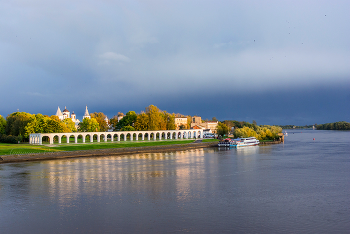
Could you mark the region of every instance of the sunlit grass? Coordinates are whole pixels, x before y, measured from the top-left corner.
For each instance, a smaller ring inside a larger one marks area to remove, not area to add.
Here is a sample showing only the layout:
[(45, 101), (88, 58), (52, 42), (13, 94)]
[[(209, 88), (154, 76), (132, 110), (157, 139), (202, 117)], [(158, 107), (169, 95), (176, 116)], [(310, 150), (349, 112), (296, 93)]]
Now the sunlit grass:
[(202, 142), (217, 142), (220, 140), (216, 139), (203, 139)]
[(21, 154), (39, 153), (43, 153), (63, 151), (74, 151), (81, 150), (100, 149), (123, 148), (134, 147), (157, 146), (167, 145), (182, 144), (186, 144), (194, 142), (194, 140), (165, 140), (161, 141), (125, 141), (117, 142), (85, 143), (78, 144), (70, 143), (68, 144), (66, 143), (50, 145), (46, 144), (42, 145), (18, 144), (12, 144), (0, 143), (0, 155)]

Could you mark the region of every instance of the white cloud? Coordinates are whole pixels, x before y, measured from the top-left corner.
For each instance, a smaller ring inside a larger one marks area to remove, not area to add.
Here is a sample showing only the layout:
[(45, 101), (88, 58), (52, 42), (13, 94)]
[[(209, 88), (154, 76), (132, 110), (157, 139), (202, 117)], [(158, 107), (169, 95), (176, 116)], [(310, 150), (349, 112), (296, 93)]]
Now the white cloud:
[(99, 58), (103, 60), (104, 60), (104, 62), (114, 61), (121, 62), (130, 62), (131, 60), (131, 59), (124, 55), (115, 53), (113, 52), (106, 52), (104, 53), (99, 55)]

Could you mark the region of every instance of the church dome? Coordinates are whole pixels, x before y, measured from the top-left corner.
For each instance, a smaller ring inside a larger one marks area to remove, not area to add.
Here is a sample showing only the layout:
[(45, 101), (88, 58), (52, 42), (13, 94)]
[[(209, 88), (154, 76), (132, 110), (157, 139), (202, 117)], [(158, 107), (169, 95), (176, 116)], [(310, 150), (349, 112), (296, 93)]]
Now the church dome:
[(65, 110), (64, 108), (63, 112), (69, 112), (66, 108), (65, 106)]

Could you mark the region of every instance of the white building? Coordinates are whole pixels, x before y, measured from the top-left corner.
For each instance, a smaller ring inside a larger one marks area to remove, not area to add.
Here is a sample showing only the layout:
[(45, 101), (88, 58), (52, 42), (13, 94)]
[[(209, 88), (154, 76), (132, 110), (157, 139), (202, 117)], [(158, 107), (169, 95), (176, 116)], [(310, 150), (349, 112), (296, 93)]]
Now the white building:
[(76, 124), (74, 125), (78, 125), (80, 122), (80, 120), (76, 118), (76, 113), (75, 115), (74, 110), (71, 115), (70, 112), (65, 106), (65, 108), (62, 113), (59, 107), (58, 108), (56, 114), (60, 120), (65, 120), (63, 119), (71, 118), (71, 120)]
[(88, 111), (87, 105), (86, 108), (83, 118), (83, 119), (87, 118), (91, 119), (91, 117)]

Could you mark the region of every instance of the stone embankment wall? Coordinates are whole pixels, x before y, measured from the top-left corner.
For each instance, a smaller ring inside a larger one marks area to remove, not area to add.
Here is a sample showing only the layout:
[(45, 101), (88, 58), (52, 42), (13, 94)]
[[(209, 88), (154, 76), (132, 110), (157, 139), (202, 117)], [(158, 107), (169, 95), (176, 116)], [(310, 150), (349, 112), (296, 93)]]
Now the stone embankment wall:
[(71, 151), (54, 152), (46, 153), (27, 154), (11, 155), (4, 155), (0, 156), (0, 163), (18, 162), (29, 161), (42, 160), (61, 159), (65, 158), (88, 157), (106, 156), (123, 155), (142, 153), (162, 152), (171, 151), (178, 151), (191, 149), (212, 147), (217, 146), (217, 142), (213, 143), (212, 142), (208, 143), (194, 143), (174, 145), (159, 146), (137, 147), (106, 149), (91, 150)]

